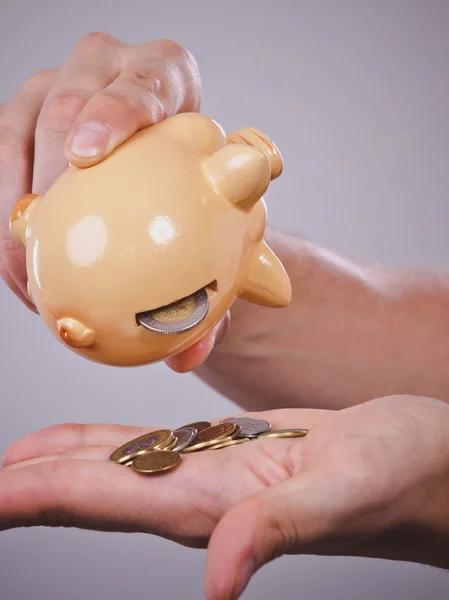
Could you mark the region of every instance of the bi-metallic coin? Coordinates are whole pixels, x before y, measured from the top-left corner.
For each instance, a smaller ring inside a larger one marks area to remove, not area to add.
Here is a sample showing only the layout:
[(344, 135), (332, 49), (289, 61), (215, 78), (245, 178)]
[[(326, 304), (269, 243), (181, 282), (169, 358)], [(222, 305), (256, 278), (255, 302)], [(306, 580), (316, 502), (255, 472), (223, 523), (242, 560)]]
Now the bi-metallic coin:
[(134, 439), (129, 441), (114, 451), (110, 456), (110, 460), (117, 463), (122, 464), (128, 463), (138, 456), (154, 450), (160, 450), (165, 448), (171, 444), (173, 440), (173, 435), (171, 431), (167, 429), (163, 429), (147, 433)]
[(137, 322), (145, 328), (154, 332), (167, 335), (174, 335), (184, 333), (199, 325), (207, 316), (209, 305), (207, 292), (204, 288), (195, 293), (171, 304), (157, 309), (136, 314)]
[(173, 433), (177, 440), (177, 442), (173, 448), (171, 449), (176, 452), (180, 452), (188, 446), (193, 443), (197, 436), (198, 432), (195, 428), (191, 427), (183, 427), (175, 430)]

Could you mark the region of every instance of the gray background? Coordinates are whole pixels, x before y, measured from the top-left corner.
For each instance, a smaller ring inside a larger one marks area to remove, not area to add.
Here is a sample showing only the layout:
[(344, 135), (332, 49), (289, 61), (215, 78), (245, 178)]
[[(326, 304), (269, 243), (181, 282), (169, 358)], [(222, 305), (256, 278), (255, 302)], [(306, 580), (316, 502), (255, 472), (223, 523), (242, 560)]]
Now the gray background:
[[(285, 159), (285, 174), (271, 187), (267, 197), (271, 222), (304, 235), (352, 258), (385, 262), (401, 266), (446, 267), (449, 261), (448, 217), (449, 157), (449, 1), (360, 0), (219, 2), (194, 0), (170, 2), (143, 0), (0, 0), (0, 101), (6, 100), (32, 71), (60, 64), (81, 35), (102, 29), (130, 43), (168, 36), (189, 48), (199, 60), (204, 84), (204, 110), (228, 129), (253, 125), (266, 131), (280, 147)], [(177, 376), (161, 365), (135, 370), (115, 370), (90, 363), (65, 350), (51, 338), (38, 318), (26, 311), (3, 284), (0, 288), (2, 410), (0, 441), (2, 448), (30, 431), (59, 422), (178, 423), (229, 413), (235, 408), (191, 376)], [(204, 553), (146, 536), (35, 528), (0, 533), (0, 600), (56, 600), (145, 598), (203, 598)], [(261, 570), (244, 596), (247, 600), (300, 597), (304, 600), (440, 599), (449, 597), (449, 578), (437, 570), (380, 561), (289, 556)]]

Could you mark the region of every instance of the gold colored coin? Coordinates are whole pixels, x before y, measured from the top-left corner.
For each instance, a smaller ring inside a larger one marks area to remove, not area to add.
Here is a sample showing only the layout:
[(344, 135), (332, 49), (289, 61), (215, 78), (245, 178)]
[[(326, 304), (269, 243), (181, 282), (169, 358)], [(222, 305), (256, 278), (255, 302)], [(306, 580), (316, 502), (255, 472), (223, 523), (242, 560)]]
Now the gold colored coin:
[(166, 323), (178, 322), (184, 320), (192, 314), (197, 304), (195, 296), (189, 296), (162, 308), (152, 311), (152, 317), (157, 320)]
[(263, 438), (289, 438), (304, 437), (308, 433), (309, 429), (285, 429), (281, 430), (276, 430), (264, 433), (258, 436), (258, 439)]
[(159, 447), (156, 449), (166, 451), (171, 451), (178, 443), (178, 439), (174, 436), (173, 435), (173, 439), (170, 443), (170, 444), (165, 447), (161, 448)]
[(219, 443), (227, 441), (231, 441), (234, 439), (230, 437), (225, 437), (227, 438), (217, 440), (217, 439), (210, 440), (193, 444), (187, 447), (183, 451), (183, 453), (187, 453), (194, 452), (206, 449)]
[(209, 450), (215, 450), (233, 446), (237, 445), (251, 441), (251, 439), (249, 438), (240, 438), (238, 439), (233, 439), (226, 441), (224, 441), (214, 445), (207, 448)]
[(136, 472), (143, 474), (155, 474), (167, 471), (172, 469), (179, 465), (182, 459), (180, 453), (163, 450), (161, 451), (153, 451), (137, 457), (132, 463), (131, 468)]
[(225, 438), (230, 437), (232, 439), (237, 436), (239, 431), (239, 427), (235, 424), (226, 422), (227, 423), (221, 423), (210, 427), (199, 432), (196, 439), (196, 443), (207, 442), (213, 440), (219, 441)]
[(170, 429), (163, 429), (153, 431), (133, 439), (124, 444), (113, 452), (110, 456), (110, 460), (117, 463), (122, 464), (128, 463), (136, 457), (156, 449), (162, 449), (168, 446), (173, 440), (173, 435)]
[(175, 444), (172, 443), (176, 441), (176, 440), (172, 433), (169, 438), (165, 439), (159, 443), (156, 443), (154, 447), (150, 450), (161, 450), (170, 449), (168, 448)]

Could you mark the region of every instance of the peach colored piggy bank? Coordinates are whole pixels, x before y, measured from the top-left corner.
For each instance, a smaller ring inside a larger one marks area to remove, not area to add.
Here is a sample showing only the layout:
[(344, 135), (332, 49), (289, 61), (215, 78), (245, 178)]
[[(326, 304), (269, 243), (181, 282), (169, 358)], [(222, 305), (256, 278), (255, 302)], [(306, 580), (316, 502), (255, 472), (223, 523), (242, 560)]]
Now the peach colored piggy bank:
[[(65, 344), (86, 358), (109, 365), (134, 366), (157, 362), (181, 352), (198, 340), (223, 317), (237, 297), (268, 307), (284, 307), (291, 302), (291, 284), (283, 266), (263, 240), (266, 223), (266, 209), (263, 196), (271, 180), (279, 176), (282, 170), (282, 160), (276, 146), (258, 130), (244, 129), (227, 136), (216, 122), (201, 114), (183, 113), (169, 118), (137, 133), (101, 163), (85, 169), (70, 167), (42, 197), (28, 195), (17, 203), (11, 216), (10, 231), (14, 238), (25, 245), (29, 293), (38, 311), (54, 335)], [(207, 292), (208, 308), (206, 317), (194, 329), (173, 335), (164, 335), (147, 329), (138, 322), (136, 315), (167, 306), (202, 289)]]

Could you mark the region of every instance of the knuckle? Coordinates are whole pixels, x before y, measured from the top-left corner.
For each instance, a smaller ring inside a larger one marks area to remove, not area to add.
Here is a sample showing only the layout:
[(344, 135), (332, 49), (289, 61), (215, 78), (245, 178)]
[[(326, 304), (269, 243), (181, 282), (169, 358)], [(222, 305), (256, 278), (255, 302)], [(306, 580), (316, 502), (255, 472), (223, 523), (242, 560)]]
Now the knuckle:
[(85, 94), (79, 91), (78, 92), (62, 91), (48, 98), (45, 102), (40, 116), (39, 116), (37, 128), (41, 130), (49, 130), (63, 133), (67, 131), (81, 112), (88, 100)]
[(158, 39), (151, 42), (150, 41), (152, 52), (154, 52), (165, 60), (169, 59), (169, 60), (174, 61), (180, 65), (185, 67), (195, 73), (199, 72), (198, 64), (192, 52), (172, 39)]
[(174, 69), (178, 72), (178, 77), (174, 79), (182, 83), (186, 96), (185, 101), (190, 110), (198, 110), (201, 103), (201, 77), (198, 64), (193, 54), (186, 48), (171, 40), (160, 40), (162, 55), (165, 61), (167, 59), (174, 65)]
[(158, 46), (164, 55), (171, 57), (169, 58), (185, 59), (189, 59), (189, 53), (186, 48), (181, 45), (175, 41), (171, 39), (162, 39), (158, 40), (154, 40), (154, 44)]
[(103, 106), (103, 111), (108, 114), (114, 114), (121, 115), (136, 111), (136, 102), (135, 98), (124, 90), (111, 87), (103, 90), (102, 92), (97, 95), (95, 99), (98, 106)]
[(149, 115), (150, 120), (153, 124), (161, 121), (166, 117), (166, 108), (163, 102), (155, 95), (151, 94), (145, 99), (143, 103), (146, 114)]
[(183, 61), (186, 65), (189, 71), (195, 75), (195, 77), (199, 78), (199, 66), (192, 52), (185, 48), (183, 49), (181, 57)]
[(24, 85), (25, 89), (32, 91), (36, 89), (39, 89), (47, 84), (50, 79), (54, 76), (55, 70), (53, 69), (44, 69), (36, 72), (31, 75), (27, 80)]
[(157, 96), (159, 95), (162, 87), (162, 81), (155, 73), (153, 68), (142, 66), (135, 66), (127, 74), (131, 82), (132, 83), (141, 87), (148, 92)]
[(102, 91), (98, 99), (99, 103), (102, 107), (103, 113), (113, 115), (116, 122), (140, 124), (142, 120), (146, 121), (157, 122), (165, 117), (165, 110), (163, 104), (155, 94), (149, 91), (145, 94), (137, 95), (134, 93), (128, 93), (124, 90), (112, 89)]
[(199, 73), (199, 67), (197, 62), (192, 52), (185, 47), (171, 40), (167, 40), (167, 51), (169, 55), (176, 59), (178, 63), (185, 66), (189, 72), (194, 73), (196, 77)]
[(270, 532), (271, 536), (275, 543), (271, 545), (267, 559), (271, 561), (285, 554), (287, 554), (295, 548), (299, 537), (296, 524), (287, 514), (274, 510), (270, 501), (266, 499), (261, 499), (259, 507), (259, 512), (264, 523), (264, 527), (266, 531)]
[(107, 46), (114, 45), (118, 44), (118, 40), (114, 37), (106, 32), (100, 31), (96, 31), (88, 34), (82, 37), (77, 44), (75, 48), (84, 52), (94, 52), (100, 48)]

